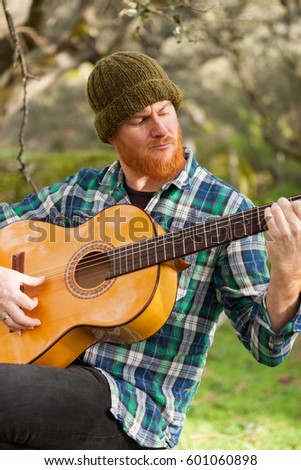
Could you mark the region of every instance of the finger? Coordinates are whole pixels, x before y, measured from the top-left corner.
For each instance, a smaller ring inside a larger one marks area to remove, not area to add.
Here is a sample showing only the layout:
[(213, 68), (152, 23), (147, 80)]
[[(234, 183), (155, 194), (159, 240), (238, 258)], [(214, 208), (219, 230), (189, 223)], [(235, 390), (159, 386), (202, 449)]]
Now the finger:
[(292, 206), (298, 218), (301, 219), (301, 200), (297, 200), (292, 202)]
[(3, 315), (1, 320), (4, 324), (10, 317), (10, 316), (7, 312), (3, 312)]
[(25, 309), (31, 311), (38, 305), (38, 298), (36, 297), (31, 298), (20, 290), (19, 290), (16, 297), (16, 303), (20, 308)]
[(8, 328), (10, 332), (19, 332), (19, 333), (24, 330), (31, 329), (33, 329), (33, 327), (31, 327), (20, 325), (8, 314), (6, 314), (2, 320), (2, 321), (7, 328)]
[(14, 323), (10, 316), (7, 312), (3, 312), (3, 315), (1, 320), (5, 326), (9, 329), (10, 332), (15, 332), (19, 334), (20, 336), (21, 332), (20, 328), (16, 328), (12, 327), (13, 323)]
[(291, 202), (287, 199), (282, 197), (278, 200), (276, 204), (280, 207), (287, 222), (294, 224), (299, 222), (299, 218), (297, 215), (296, 211), (292, 202)]
[[(301, 218), (298, 216), (297, 211), (300, 210), (300, 205), (298, 204), (295, 205), (289, 201), (283, 198), (279, 201), (279, 205), (283, 211), (284, 216), (286, 220), (287, 224), (282, 234), (290, 236), (292, 240), (299, 243), (301, 239)], [(280, 226), (281, 229), (284, 226)], [(300, 214), (301, 217), (301, 211)]]
[(269, 233), (273, 233), (275, 235), (279, 234), (279, 233), (287, 230), (287, 221), (284, 215), (283, 211), (280, 206), (277, 202), (274, 202), (271, 206), (265, 209), (265, 217), (267, 224)]
[[(38, 318), (34, 318), (30, 317), (23, 312), (23, 310), (13, 303), (9, 303), (6, 308), (5, 315), (9, 315), (9, 318), (5, 322), (6, 326), (22, 329), (34, 328), (34, 327), (38, 326), (42, 323)], [(4, 315), (2, 312), (2, 319)]]
[(40, 285), (44, 282), (45, 278), (44, 276), (36, 277), (24, 274), (25, 273), (20, 273), (20, 282), (24, 285), (28, 286), (32, 286), (32, 287)]
[(19, 332), (27, 330), (32, 330), (38, 326), (40, 325), (31, 325), (27, 326), (23, 324), (20, 324), (10, 317), (10, 318), (5, 321), (4, 323), (7, 328), (11, 331), (16, 332), (20, 331)]

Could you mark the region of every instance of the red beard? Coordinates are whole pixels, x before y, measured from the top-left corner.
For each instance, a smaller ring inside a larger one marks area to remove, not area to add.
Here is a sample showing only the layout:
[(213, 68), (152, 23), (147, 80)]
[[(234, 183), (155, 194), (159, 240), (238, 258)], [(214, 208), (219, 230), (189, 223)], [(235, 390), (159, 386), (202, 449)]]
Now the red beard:
[[(116, 137), (114, 144), (121, 160), (130, 168), (140, 175), (145, 175), (155, 180), (170, 180), (178, 174), (185, 167), (185, 159), (183, 155), (183, 145), (182, 132), (180, 126), (178, 128), (177, 139), (170, 137), (165, 137), (152, 142), (151, 146), (140, 149), (138, 148), (133, 148), (122, 142)], [(173, 154), (169, 159), (165, 158), (160, 159), (160, 156), (154, 156), (150, 155), (152, 147), (171, 142), (176, 145)]]

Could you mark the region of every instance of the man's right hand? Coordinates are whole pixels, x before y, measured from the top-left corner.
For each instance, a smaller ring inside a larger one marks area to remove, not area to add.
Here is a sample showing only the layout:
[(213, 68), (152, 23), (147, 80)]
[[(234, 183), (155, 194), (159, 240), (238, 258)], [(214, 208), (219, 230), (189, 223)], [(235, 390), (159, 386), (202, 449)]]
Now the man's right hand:
[(33, 277), (5, 267), (0, 267), (0, 318), (9, 329), (10, 331), (14, 331), (20, 334), (22, 330), (32, 329), (41, 324), (40, 319), (30, 317), (25, 314), (22, 309), (25, 309), (31, 311), (38, 305), (38, 301), (37, 297), (31, 298), (21, 290), (22, 286), (38, 286), (44, 282), (44, 277)]

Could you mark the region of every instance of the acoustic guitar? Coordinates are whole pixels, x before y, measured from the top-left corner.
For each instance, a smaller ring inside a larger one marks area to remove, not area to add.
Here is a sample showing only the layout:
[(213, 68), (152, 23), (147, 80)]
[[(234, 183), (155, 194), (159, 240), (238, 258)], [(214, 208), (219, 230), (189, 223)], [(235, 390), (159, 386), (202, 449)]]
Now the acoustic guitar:
[(167, 233), (150, 217), (143, 211), (132, 205), (117, 205), (103, 211), (78, 227), (68, 228), (35, 220), (18, 221), (0, 230), (0, 265), (20, 271), (33, 276), (45, 276), (45, 282), (39, 287), (24, 287), (25, 293), (31, 297), (37, 296), (40, 302), (33, 312), (25, 311), (26, 315), (37, 317), (41, 320), (41, 325), (31, 330), (22, 331), (21, 335), (11, 331), (0, 322), (0, 362), (13, 363), (31, 363), (65, 367), (78, 357), (86, 348), (99, 341), (130, 343), (144, 340), (157, 332), (167, 321), (176, 300), (178, 272), (190, 266), (181, 257), (266, 230), (264, 210), (269, 204), (231, 215), (209, 220), (204, 223)]

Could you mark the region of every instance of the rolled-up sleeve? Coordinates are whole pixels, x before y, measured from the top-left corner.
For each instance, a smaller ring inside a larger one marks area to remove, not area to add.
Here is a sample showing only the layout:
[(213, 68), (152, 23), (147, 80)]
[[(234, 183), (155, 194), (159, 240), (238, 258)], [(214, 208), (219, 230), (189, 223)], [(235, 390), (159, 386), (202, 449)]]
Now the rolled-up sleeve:
[(281, 363), (290, 352), (301, 327), (301, 308), (294, 318), (285, 325), (280, 332), (276, 333), (272, 329), (265, 303), (265, 297), (269, 279), (269, 274), (264, 237), (261, 233), (231, 243), (222, 250), (215, 273), (215, 281), (218, 300), (224, 305), (224, 310), (233, 325), (240, 340), (258, 362), (273, 367)]

